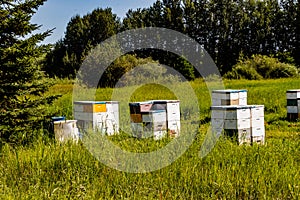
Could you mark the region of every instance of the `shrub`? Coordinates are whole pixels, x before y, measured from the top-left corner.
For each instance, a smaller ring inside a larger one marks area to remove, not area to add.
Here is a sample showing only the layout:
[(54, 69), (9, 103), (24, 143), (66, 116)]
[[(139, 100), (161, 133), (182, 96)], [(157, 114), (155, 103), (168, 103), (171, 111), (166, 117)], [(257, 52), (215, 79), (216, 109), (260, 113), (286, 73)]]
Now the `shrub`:
[(244, 79), (255, 80), (263, 78), (269, 79), (276, 78), (297, 77), (298, 75), (298, 71), (296, 67), (294, 65), (290, 64), (282, 63), (276, 58), (271, 57), (264, 55), (254, 55), (250, 58), (241, 58), (238, 63), (234, 66), (233, 65), (232, 71), (226, 73), (224, 77), (230, 79)]
[(230, 79), (240, 79), (257, 80), (262, 79), (262, 77), (254, 68), (246, 66), (247, 65), (237, 65), (239, 66), (235, 66), (230, 72), (226, 73), (224, 77)]
[(283, 63), (276, 65), (271, 69), (270, 68), (269, 74), (269, 78), (281, 78), (290, 77), (294, 77), (298, 76), (298, 71), (296, 67), (292, 65)]

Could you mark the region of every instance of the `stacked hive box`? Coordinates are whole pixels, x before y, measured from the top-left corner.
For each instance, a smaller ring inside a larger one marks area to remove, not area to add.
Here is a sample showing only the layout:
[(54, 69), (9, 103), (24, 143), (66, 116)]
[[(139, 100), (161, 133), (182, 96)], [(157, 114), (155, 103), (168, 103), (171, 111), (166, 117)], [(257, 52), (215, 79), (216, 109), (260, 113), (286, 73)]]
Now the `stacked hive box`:
[(115, 101), (75, 101), (74, 104), (74, 118), (77, 120), (78, 126), (81, 130), (86, 131), (90, 129), (104, 133), (102, 134), (112, 135), (119, 132), (119, 103)]
[(152, 110), (152, 106), (153, 106), (152, 102), (148, 101), (150, 102), (139, 102), (131, 103), (129, 104), (130, 108), (131, 127), (133, 132), (133, 136), (141, 138), (155, 137), (156, 138), (162, 137), (166, 134), (167, 130), (166, 121), (166, 111), (162, 109), (158, 110)]
[(214, 106), (218, 106), (235, 105), (247, 105), (247, 90), (216, 90), (212, 91), (212, 105)]
[(252, 105), (240, 106), (232, 105), (230, 106), (211, 106), (212, 114), (211, 112), (212, 124), (212, 128), (213, 132), (219, 135), (224, 131), (226, 135), (232, 136), (236, 137), (239, 144), (256, 142), (257, 143), (264, 143), (265, 139), (264, 116), (264, 105)]
[(287, 116), (288, 120), (292, 121), (296, 121), (296, 120), (300, 119), (300, 90), (289, 90), (286, 92), (287, 104)]
[(254, 142), (264, 144), (265, 142), (265, 135), (264, 116), (264, 105), (252, 105), (251, 107), (250, 105), (251, 117), (251, 142)]
[(251, 142), (251, 128), (250, 107), (248, 106), (239, 106), (233, 105), (231, 106), (213, 106), (211, 107), (212, 113), (211, 112), (212, 122), (212, 127), (213, 131), (219, 135), (224, 131), (224, 132), (230, 136), (232, 136), (236, 137), (239, 143), (250, 142)]
[(171, 137), (172, 136), (175, 137), (179, 135), (180, 131), (180, 102), (176, 100), (154, 100), (152, 101), (129, 103), (130, 111), (131, 125), (134, 137), (146, 138), (149, 137), (154, 137), (154, 139), (160, 139), (166, 136), (169, 131)]
[(224, 131), (224, 133), (230, 136), (234, 136), (237, 140), (239, 144), (245, 143), (258, 142), (264, 143), (265, 136), (264, 123), (264, 106), (258, 105), (247, 105), (247, 90), (216, 90), (212, 92), (212, 101), (213, 105), (211, 108), (212, 111), (211, 116), (212, 131), (219, 135)]

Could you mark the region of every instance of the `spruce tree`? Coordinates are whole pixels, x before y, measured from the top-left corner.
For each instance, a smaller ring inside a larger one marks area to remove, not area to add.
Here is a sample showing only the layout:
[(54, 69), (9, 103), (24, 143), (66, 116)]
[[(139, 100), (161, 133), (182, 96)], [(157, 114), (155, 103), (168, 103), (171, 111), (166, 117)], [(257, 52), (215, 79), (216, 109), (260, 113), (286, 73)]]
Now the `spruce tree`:
[(51, 33), (51, 30), (41, 33), (34, 33), (32, 32), (38, 30), (40, 26), (36, 24), (32, 24), (30, 21), (33, 15), (37, 10), (46, 0), (1, 0), (0, 11), (0, 139), (5, 142), (14, 143), (25, 143), (31, 141), (37, 132), (36, 129), (40, 129), (43, 121), (47, 118), (47, 111), (46, 106), (54, 100), (55, 96), (46, 96), (45, 93), (48, 89), (50, 85), (41, 70), (41, 65), (42, 59), (48, 51), (50, 47), (49, 45), (37, 45), (42, 41)]

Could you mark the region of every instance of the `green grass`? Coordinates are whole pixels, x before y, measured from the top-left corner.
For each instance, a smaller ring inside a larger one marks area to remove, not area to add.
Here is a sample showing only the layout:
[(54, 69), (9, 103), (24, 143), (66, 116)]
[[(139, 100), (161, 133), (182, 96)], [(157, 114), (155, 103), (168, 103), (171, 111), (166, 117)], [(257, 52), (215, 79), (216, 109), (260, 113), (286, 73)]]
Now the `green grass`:
[[(193, 143), (183, 155), (170, 165), (162, 169), (148, 173), (128, 173), (109, 168), (92, 156), (83, 144), (58, 144), (45, 136), (31, 146), (13, 148), (7, 145), (3, 146), (0, 155), (0, 199), (300, 199), (300, 122), (289, 122), (285, 120), (286, 112), (285, 90), (300, 88), (300, 79), (279, 79), (277, 80), (249, 81), (224, 81), (225, 88), (248, 89), (248, 104), (265, 104), (266, 137), (267, 145), (239, 146), (227, 138), (221, 138), (217, 143), (214, 149), (205, 157), (201, 159), (199, 153), (206, 132), (209, 124), (204, 120)], [(172, 140), (168, 139), (156, 142), (150, 139), (144, 140), (137, 140), (125, 134), (114, 136), (109, 139), (123, 149), (133, 152), (148, 152), (163, 147)], [(57, 84), (50, 92), (55, 93), (59, 92), (64, 94), (50, 109), (60, 114), (72, 119), (72, 89), (70, 81)], [(135, 91), (130, 97), (129, 101), (138, 101), (146, 99), (166, 99), (175, 97), (173, 92), (166, 88), (155, 85), (148, 85)], [(200, 113), (200, 119), (209, 118), (210, 97), (205, 85), (201, 79), (191, 82), (199, 101)], [(98, 89), (95, 99), (102, 100), (109, 100), (113, 89)], [(189, 109), (189, 100), (182, 101), (184, 109)], [(131, 88), (123, 88), (121, 92), (127, 93)], [(120, 100), (125, 102), (125, 98)], [(192, 121), (194, 116), (190, 116)]]

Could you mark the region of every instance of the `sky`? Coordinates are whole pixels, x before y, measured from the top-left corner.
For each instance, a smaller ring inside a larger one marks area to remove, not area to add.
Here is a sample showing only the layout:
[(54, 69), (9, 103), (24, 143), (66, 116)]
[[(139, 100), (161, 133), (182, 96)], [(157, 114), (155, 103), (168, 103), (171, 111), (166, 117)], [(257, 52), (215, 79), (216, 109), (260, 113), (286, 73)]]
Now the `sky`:
[(78, 15), (82, 16), (92, 12), (95, 8), (112, 8), (112, 12), (121, 18), (125, 16), (126, 12), (130, 9), (134, 10), (138, 8), (150, 7), (156, 0), (49, 0), (44, 3), (44, 5), (40, 6), (36, 13), (32, 18), (31, 22), (35, 24), (42, 25), (38, 32), (42, 32), (51, 29), (55, 28), (51, 36), (48, 37), (42, 42), (46, 44), (49, 43), (54, 43), (63, 38), (66, 28), (67, 24), (73, 16)]

